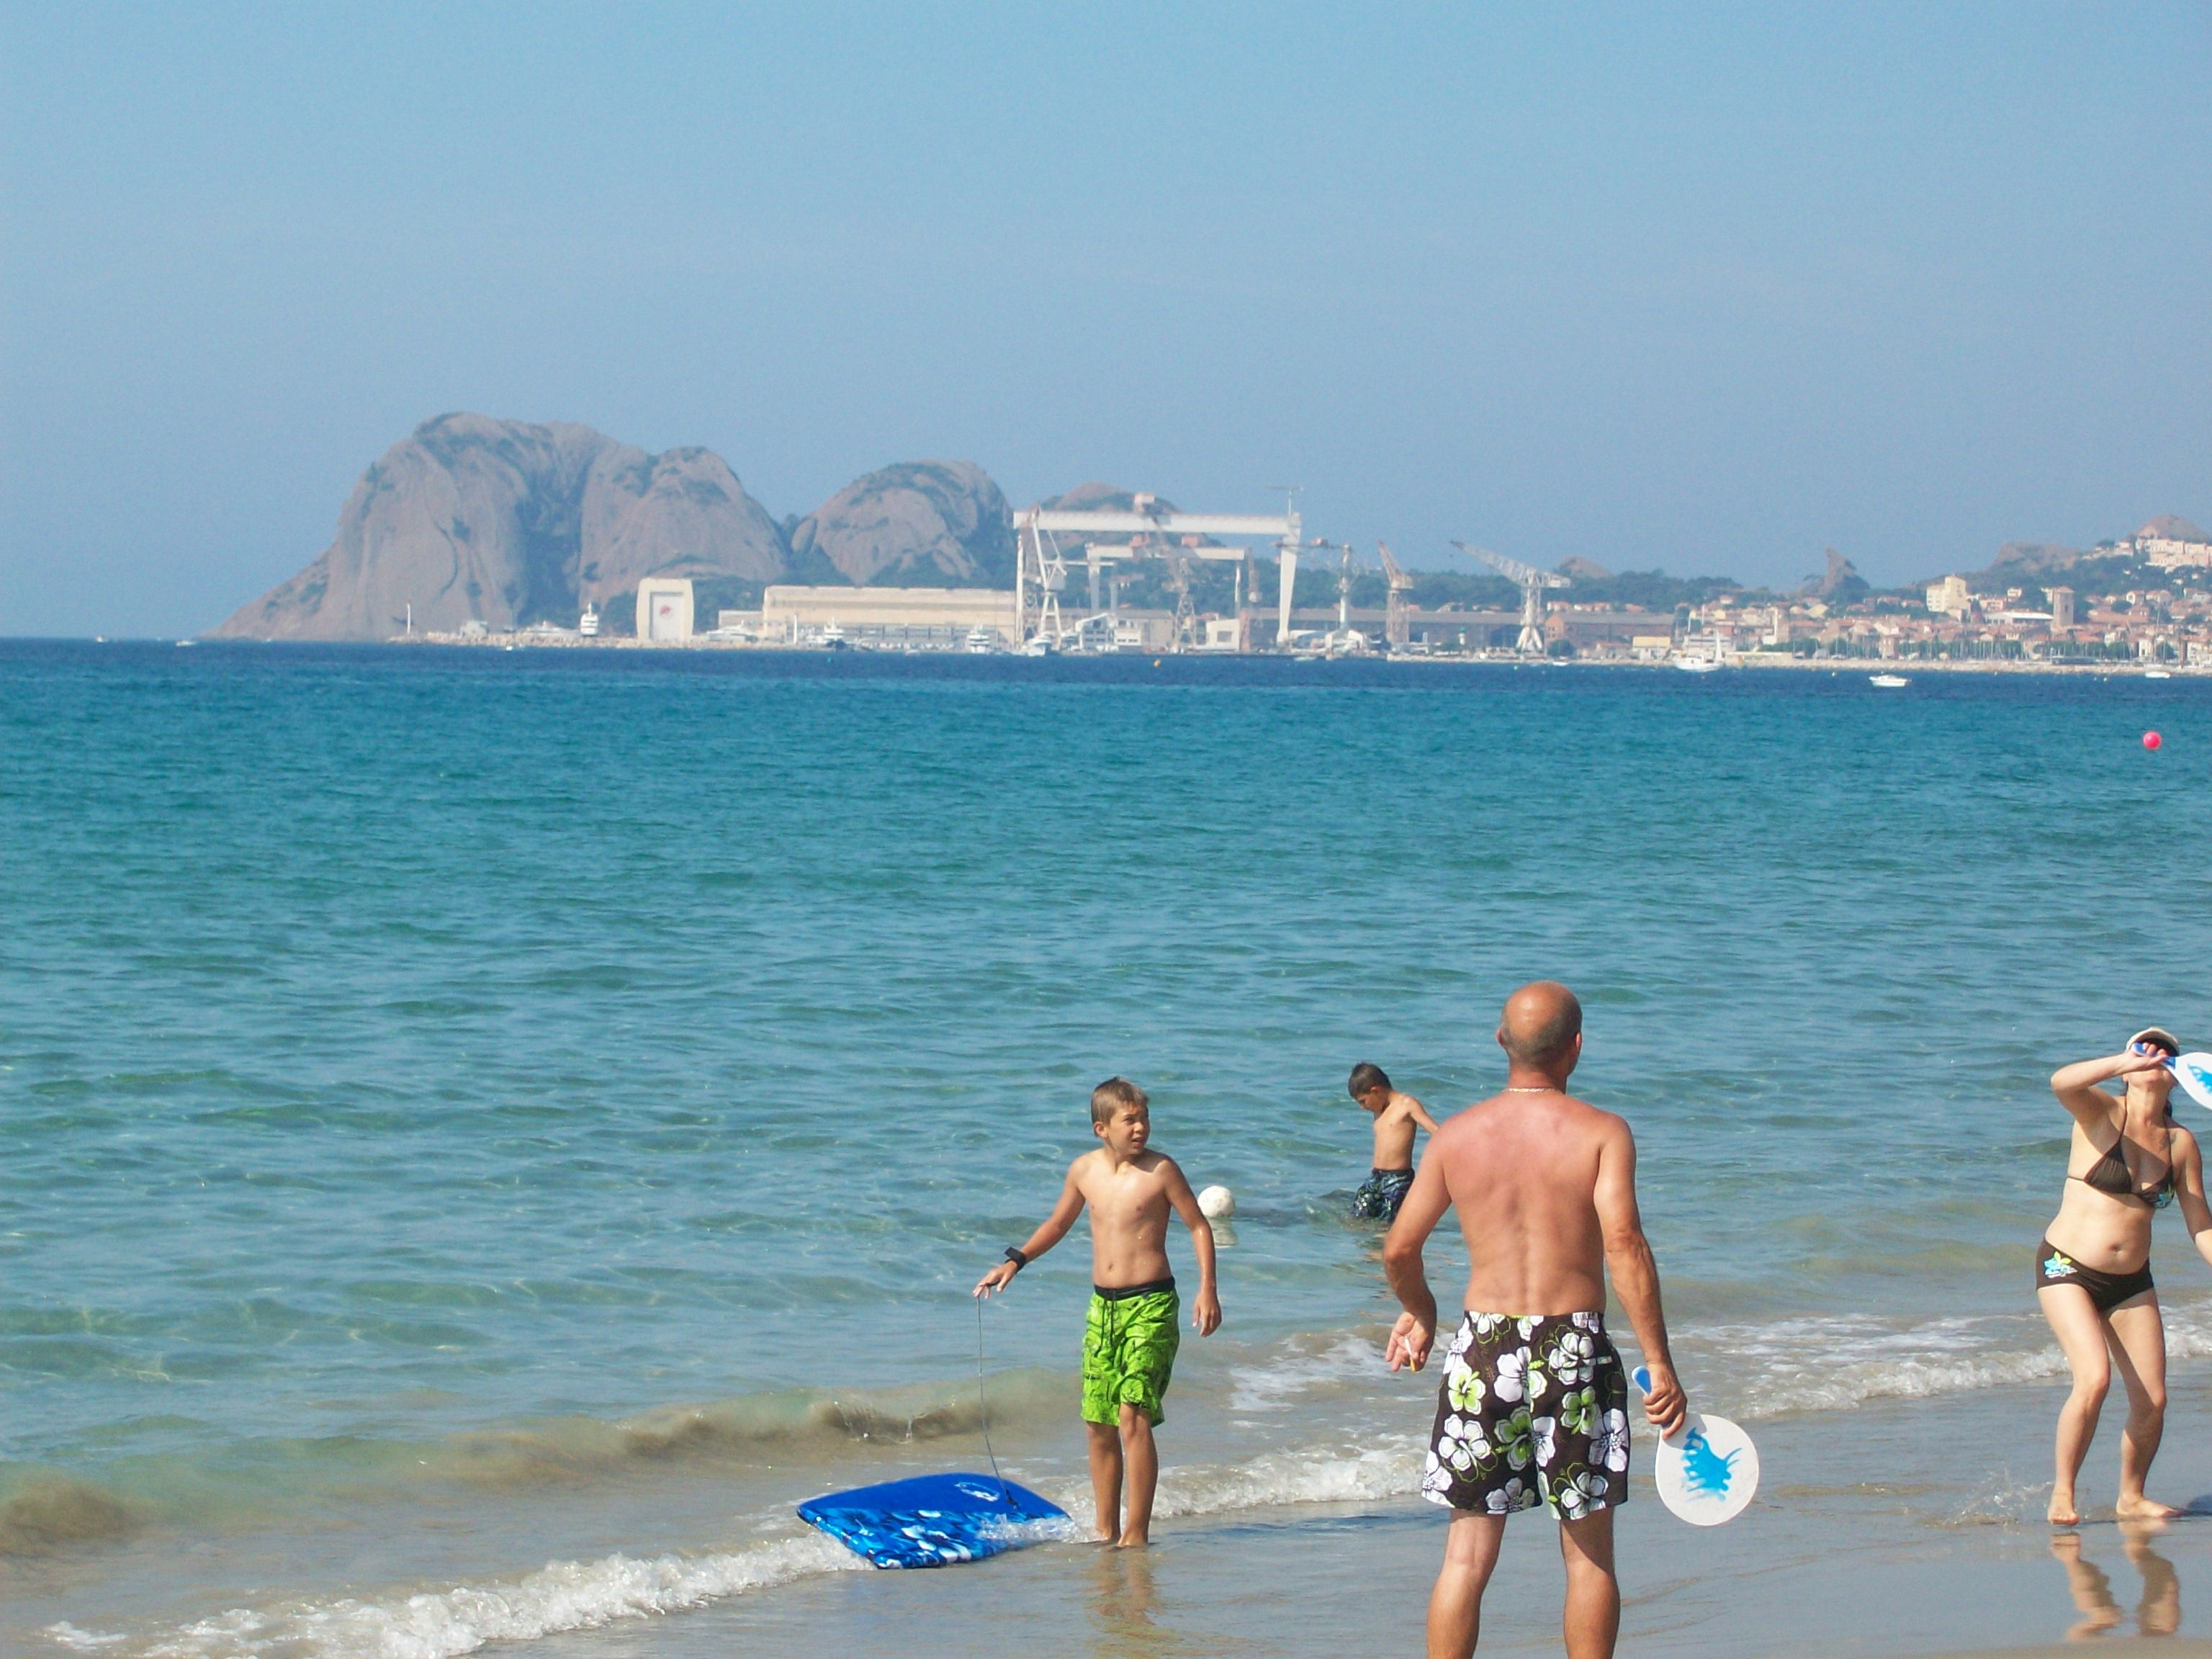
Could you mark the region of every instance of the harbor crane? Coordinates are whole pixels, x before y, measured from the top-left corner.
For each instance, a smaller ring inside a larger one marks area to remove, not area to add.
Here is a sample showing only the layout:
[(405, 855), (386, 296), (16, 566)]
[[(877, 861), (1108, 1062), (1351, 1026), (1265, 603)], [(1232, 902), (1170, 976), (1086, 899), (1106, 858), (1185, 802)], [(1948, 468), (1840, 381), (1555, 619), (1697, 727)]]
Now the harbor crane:
[(1060, 604), (1072, 561), (1058, 540), (1065, 535), (1079, 547), (1088, 572), (1092, 611), (1097, 613), (1103, 566), (1133, 557), (1162, 557), (1177, 598), (1177, 641), (1186, 643), (1195, 627), (1188, 587), (1198, 562), (1236, 564), (1240, 612), (1257, 598), (1256, 556), (1251, 545), (1219, 545), (1212, 538), (1224, 537), (1274, 544), (1281, 569), (1279, 635), (1287, 641), (1298, 554), (1303, 546), (1300, 516), (1289, 507), (1282, 516), (1183, 513), (1162, 507), (1151, 495), (1138, 495), (1128, 509), (1049, 510), (1036, 507), (1015, 514), (1016, 546), (1015, 598), (1018, 637), (1024, 649), (1055, 648), (1065, 642), (1081, 639), (1093, 625), (1108, 623), (1109, 615), (1092, 615), (1071, 626), (1062, 617)]
[(1413, 586), (1413, 578), (1398, 565), (1385, 544), (1377, 539), (1377, 551), (1389, 585), (1385, 633), (1386, 641), (1393, 650), (1402, 649), (1410, 643), (1410, 628), (1407, 592)]
[(1542, 655), (1546, 647), (1542, 633), (1545, 590), (1571, 586), (1571, 579), (1555, 572), (1546, 571), (1484, 549), (1455, 540), (1450, 544), (1467, 555), (1477, 558), (1520, 586), (1522, 597), (1522, 624), (1515, 649), (1524, 653)]

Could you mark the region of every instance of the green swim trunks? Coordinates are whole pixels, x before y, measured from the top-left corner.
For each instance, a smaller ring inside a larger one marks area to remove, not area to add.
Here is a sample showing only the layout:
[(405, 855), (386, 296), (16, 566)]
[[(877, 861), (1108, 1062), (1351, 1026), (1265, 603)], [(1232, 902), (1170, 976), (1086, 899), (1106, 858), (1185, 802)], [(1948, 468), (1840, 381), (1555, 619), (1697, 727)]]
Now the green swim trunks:
[(1121, 1405), (1130, 1404), (1140, 1409), (1155, 1426), (1164, 1421), (1163, 1405), (1180, 1338), (1180, 1303), (1172, 1278), (1148, 1285), (1108, 1290), (1097, 1287), (1088, 1310), (1082, 1358), (1082, 1419), (1089, 1423), (1118, 1424)]

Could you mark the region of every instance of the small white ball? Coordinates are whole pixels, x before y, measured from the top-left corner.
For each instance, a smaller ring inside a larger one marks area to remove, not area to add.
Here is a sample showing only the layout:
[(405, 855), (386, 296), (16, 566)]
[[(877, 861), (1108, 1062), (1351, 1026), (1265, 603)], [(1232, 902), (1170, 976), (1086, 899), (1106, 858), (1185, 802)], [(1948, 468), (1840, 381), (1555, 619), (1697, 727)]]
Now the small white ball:
[(1202, 1214), (1211, 1219), (1223, 1219), (1233, 1216), (1237, 1206), (1231, 1191), (1224, 1186), (1216, 1184), (1204, 1188), (1198, 1194), (1198, 1203)]

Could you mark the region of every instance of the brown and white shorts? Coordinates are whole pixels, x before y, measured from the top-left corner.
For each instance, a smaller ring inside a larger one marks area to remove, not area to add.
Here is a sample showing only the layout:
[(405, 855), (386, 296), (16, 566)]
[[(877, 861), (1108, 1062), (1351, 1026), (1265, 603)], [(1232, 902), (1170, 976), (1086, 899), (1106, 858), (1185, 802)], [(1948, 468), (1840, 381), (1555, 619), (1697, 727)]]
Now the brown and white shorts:
[(1521, 1316), (1468, 1311), (1447, 1349), (1438, 1407), (1421, 1488), (1425, 1498), (1454, 1509), (1501, 1516), (1543, 1504), (1560, 1519), (1573, 1520), (1626, 1500), (1630, 1445), (1626, 1370), (1597, 1312)]

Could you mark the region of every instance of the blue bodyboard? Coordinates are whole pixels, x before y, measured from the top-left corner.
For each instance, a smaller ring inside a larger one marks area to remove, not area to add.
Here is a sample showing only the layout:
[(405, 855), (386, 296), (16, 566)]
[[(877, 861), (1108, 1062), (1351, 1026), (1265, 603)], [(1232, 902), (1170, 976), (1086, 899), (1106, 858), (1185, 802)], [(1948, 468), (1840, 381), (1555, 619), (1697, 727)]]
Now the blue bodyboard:
[(916, 1477), (816, 1498), (799, 1506), (798, 1516), (881, 1568), (932, 1567), (986, 1558), (1035, 1540), (1024, 1529), (1039, 1522), (1066, 1521), (1066, 1512), (1030, 1491), (992, 1475), (947, 1474)]

